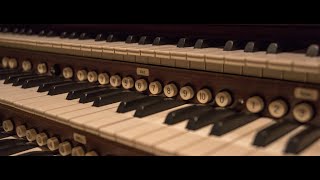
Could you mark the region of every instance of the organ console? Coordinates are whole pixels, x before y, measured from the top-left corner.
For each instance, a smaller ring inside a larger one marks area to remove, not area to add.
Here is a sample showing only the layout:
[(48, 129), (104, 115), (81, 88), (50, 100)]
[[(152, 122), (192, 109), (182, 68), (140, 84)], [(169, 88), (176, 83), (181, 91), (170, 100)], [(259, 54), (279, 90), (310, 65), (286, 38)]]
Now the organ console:
[(294, 155), (311, 156), (320, 155), (320, 117), (319, 112), (320, 68), (319, 43), (320, 37), (318, 25), (240, 25), (209, 24), (205, 25), (131, 24), (92, 25), (80, 24), (67, 25), (56, 24), (30, 25), (0, 24), (0, 55), (1, 59), (0, 80), (0, 118), (1, 122), (0, 145), (0, 155), (5, 156), (137, 156), (163, 155), (196, 156), (272, 156)]

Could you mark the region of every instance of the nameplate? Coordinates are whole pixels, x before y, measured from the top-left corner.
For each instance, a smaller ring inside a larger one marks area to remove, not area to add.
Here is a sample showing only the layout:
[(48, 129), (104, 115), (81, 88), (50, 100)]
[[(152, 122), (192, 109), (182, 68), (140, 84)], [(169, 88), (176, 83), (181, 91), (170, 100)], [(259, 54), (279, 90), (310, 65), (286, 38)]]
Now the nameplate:
[(83, 135), (77, 133), (73, 133), (73, 137), (74, 141), (78, 142), (85, 145), (86, 143), (86, 137)]
[(149, 76), (149, 69), (145, 68), (137, 68), (136, 72), (138, 76), (139, 75), (144, 76)]
[(309, 100), (313, 101), (317, 101), (318, 99), (319, 94), (317, 90), (316, 89), (302, 88), (298, 87), (300, 88), (295, 88), (294, 91), (294, 97), (298, 99)]

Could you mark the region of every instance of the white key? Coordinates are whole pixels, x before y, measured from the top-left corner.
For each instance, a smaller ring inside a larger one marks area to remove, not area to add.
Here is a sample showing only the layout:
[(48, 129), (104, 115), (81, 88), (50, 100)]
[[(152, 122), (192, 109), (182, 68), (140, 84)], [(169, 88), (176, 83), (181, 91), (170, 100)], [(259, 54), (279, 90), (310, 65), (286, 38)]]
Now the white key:
[[(258, 151), (266, 152), (270, 154), (272, 153), (275, 156), (287, 155), (289, 154), (284, 154), (285, 146), (286, 148), (287, 143), (291, 137), (292, 137), (307, 128), (304, 126), (300, 126), (284, 136), (277, 140), (265, 147), (261, 148), (257, 148), (257, 153), (262, 153)], [(255, 155), (255, 153), (250, 154), (253, 155)]]

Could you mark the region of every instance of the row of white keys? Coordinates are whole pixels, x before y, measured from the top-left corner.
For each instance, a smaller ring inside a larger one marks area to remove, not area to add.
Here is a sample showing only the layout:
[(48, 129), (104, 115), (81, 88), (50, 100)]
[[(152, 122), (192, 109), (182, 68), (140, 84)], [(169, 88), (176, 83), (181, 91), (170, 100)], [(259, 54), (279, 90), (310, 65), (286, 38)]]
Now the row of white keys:
[[(264, 118), (260, 118), (244, 126), (238, 128), (222, 136), (210, 136), (203, 141), (202, 142), (193, 144), (188, 147), (181, 149), (177, 152), (177, 154), (182, 155), (194, 156), (199, 155), (201, 156), (213, 153), (218, 151), (224, 147), (229, 146), (238, 141), (240, 142), (239, 138), (240, 139), (251, 133), (254, 133), (263, 127), (270, 124), (273, 121), (270, 119)], [(252, 141), (254, 137), (248, 137), (248, 141)], [(231, 153), (232, 156), (235, 153)]]
[[(105, 138), (113, 139), (121, 143), (122, 143), (126, 144), (130, 146), (134, 146), (134, 140), (139, 137), (143, 135), (165, 127), (167, 126), (163, 124), (163, 123), (167, 114), (172, 111), (178, 109), (182, 108), (187, 105), (174, 108), (141, 118), (131, 118), (121, 122), (111, 125), (96, 127), (96, 132), (98, 130), (101, 136)], [(95, 121), (90, 124), (95, 124)]]
[[(118, 105), (121, 103), (112, 103), (114, 104), (98, 107), (92, 106), (92, 102), (87, 105), (91, 105), (91, 106), (84, 108), (83, 108), (79, 106), (80, 109), (79, 110), (73, 109), (70, 111), (62, 113), (61, 112), (57, 113), (57, 111), (49, 111), (47, 112), (53, 115), (56, 115), (58, 121), (62, 122), (65, 124), (69, 124), (69, 121), (74, 118), (81, 117), (87, 115), (91, 115), (102, 111), (107, 110), (111, 108), (118, 107)], [(66, 109), (70, 107), (67, 107), (63, 109)], [(80, 103), (79, 105), (81, 105)]]
[(287, 144), (291, 138), (301, 132), (306, 129), (306, 126), (300, 125), (302, 126), (300, 126), (277, 140), (265, 147), (261, 147), (261, 148), (257, 147), (254, 149), (256, 150), (247, 155), (256, 156), (278, 156), (289, 155), (293, 155), (284, 153)]

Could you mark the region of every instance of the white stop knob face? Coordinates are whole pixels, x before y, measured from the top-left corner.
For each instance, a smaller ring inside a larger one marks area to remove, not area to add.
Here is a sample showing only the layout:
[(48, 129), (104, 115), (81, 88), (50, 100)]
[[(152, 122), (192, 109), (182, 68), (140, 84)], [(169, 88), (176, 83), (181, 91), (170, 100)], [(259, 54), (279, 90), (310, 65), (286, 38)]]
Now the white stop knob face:
[(143, 92), (147, 90), (148, 88), (148, 82), (144, 79), (140, 79), (135, 82), (135, 87), (138, 92)]
[(18, 64), (17, 60), (14, 58), (10, 58), (12, 59), (9, 59), (8, 65), (10, 69), (14, 69), (17, 68)]
[(302, 123), (305, 123), (309, 121), (313, 118), (314, 114), (314, 110), (312, 106), (310, 104), (304, 103), (303, 103), (296, 105), (293, 109), (293, 115), (296, 120)]
[(10, 132), (14, 130), (14, 125), (12, 121), (10, 120), (6, 120), (2, 122), (2, 126), (5, 132)]
[(98, 74), (94, 71), (90, 71), (88, 74), (88, 81), (92, 83), (96, 82), (98, 79)]
[(45, 63), (41, 63), (37, 65), (37, 70), (39, 74), (43, 74), (47, 73), (47, 69), (48, 71), (47, 66)]
[(87, 156), (98, 156), (98, 152), (97, 154), (95, 151), (92, 151), (88, 152), (84, 155)]
[(63, 142), (59, 144), (59, 152), (62, 156), (66, 156), (71, 154), (72, 150), (72, 145), (68, 142)]
[(282, 100), (278, 99), (280, 100), (276, 100), (270, 103), (268, 107), (268, 110), (271, 116), (273, 116), (275, 118), (280, 118), (284, 116), (288, 111), (288, 107), (286, 102)]
[(32, 142), (36, 140), (37, 132), (35, 129), (30, 129), (26, 131), (26, 137), (29, 142)]
[(25, 61), (22, 62), (22, 67), (23, 71), (27, 72), (30, 71), (31, 71), (32, 67), (32, 65), (30, 61), (25, 60)]
[[(48, 137), (46, 133), (40, 133), (36, 135), (36, 141), (39, 146), (43, 146), (47, 145)], [(59, 145), (59, 142), (58, 143)]]
[(54, 151), (60, 148), (59, 147), (60, 142), (58, 138), (57, 137), (53, 137), (47, 140), (47, 145), (49, 149), (49, 150)]
[(230, 93), (226, 91), (221, 91), (223, 92), (220, 92), (216, 95), (215, 100), (216, 104), (220, 107), (225, 107), (229, 106), (232, 102), (232, 97)]
[(77, 79), (80, 81), (86, 81), (87, 79), (87, 71), (85, 70), (79, 70), (77, 73)]
[(66, 67), (64, 68), (62, 74), (63, 72), (63, 77), (66, 79), (71, 79), (73, 76), (73, 69), (69, 67)]
[(163, 88), (162, 87), (161, 83), (158, 81), (153, 81), (155, 82), (151, 82), (149, 85), (149, 90), (151, 94), (156, 95), (160, 94), (161, 93)]
[(114, 75), (110, 77), (110, 83), (112, 87), (120, 87), (122, 83), (121, 78), (119, 75)]
[(253, 96), (255, 97), (251, 97), (247, 99), (246, 103), (246, 107), (249, 112), (253, 113), (257, 113), (261, 112), (264, 108), (264, 102), (262, 98), (258, 96)]
[(98, 76), (98, 82), (102, 85), (104, 85), (109, 84), (109, 80), (110, 78), (108, 74), (106, 73), (100, 73)]
[(181, 88), (180, 91), (180, 97), (184, 100), (189, 100), (193, 98), (194, 96), (194, 91), (192, 87), (190, 86), (185, 86)]
[(170, 98), (176, 96), (178, 93), (178, 89), (176, 85), (172, 83), (171, 84), (167, 84), (164, 88), (163, 90), (165, 95), (165, 96)]
[(2, 60), (2, 67), (4, 68), (8, 68), (9, 60), (11, 58), (5, 57), (3, 57)]
[(85, 156), (85, 151), (81, 146), (77, 146), (77, 147), (72, 148), (72, 151), (71, 155), (74, 156)]
[(201, 104), (205, 104), (209, 103), (212, 99), (212, 94), (210, 90), (206, 88), (205, 89), (201, 89), (201, 90), (197, 92), (197, 99)]
[(132, 77), (126, 77), (122, 79), (122, 87), (125, 89), (129, 89), (133, 88), (134, 84), (134, 81)]
[(27, 130), (25, 126), (23, 125), (19, 125), (21, 126), (16, 127), (16, 132), (17, 136), (21, 138), (26, 136), (26, 132)]

